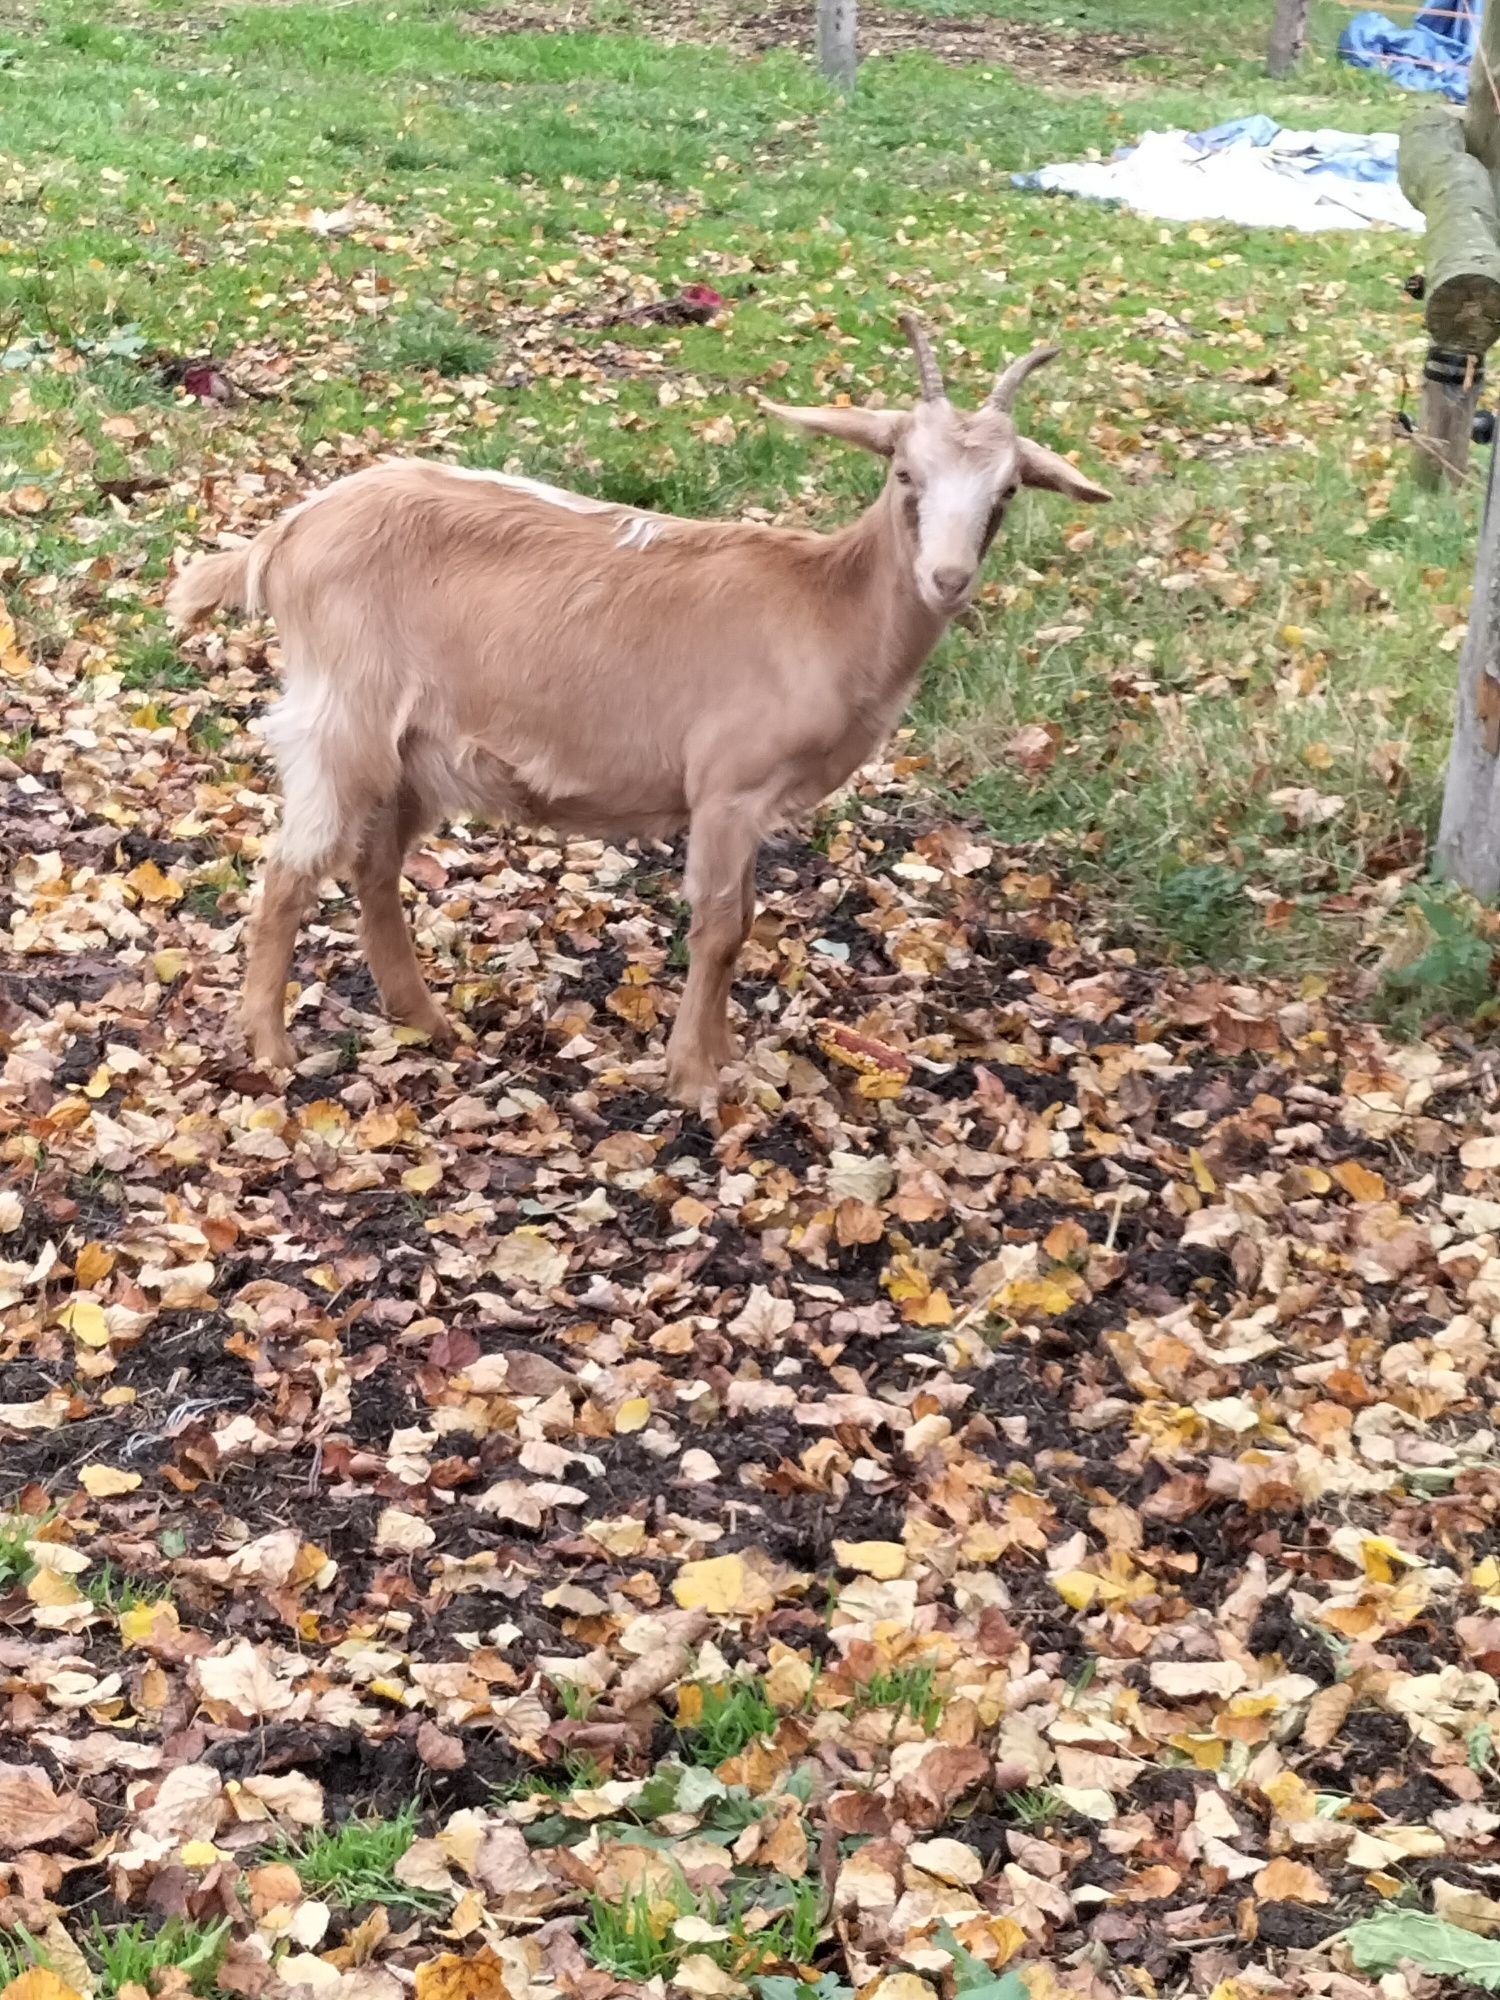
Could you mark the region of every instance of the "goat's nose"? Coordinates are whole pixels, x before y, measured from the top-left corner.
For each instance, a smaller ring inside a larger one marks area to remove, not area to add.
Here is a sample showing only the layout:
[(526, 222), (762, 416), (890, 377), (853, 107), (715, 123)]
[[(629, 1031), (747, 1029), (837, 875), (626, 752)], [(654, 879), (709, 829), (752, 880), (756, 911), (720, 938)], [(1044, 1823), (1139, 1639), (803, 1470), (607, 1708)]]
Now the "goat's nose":
[(953, 603), (965, 594), (971, 582), (971, 573), (959, 567), (943, 567), (932, 571), (932, 580), (935, 591), (945, 600)]

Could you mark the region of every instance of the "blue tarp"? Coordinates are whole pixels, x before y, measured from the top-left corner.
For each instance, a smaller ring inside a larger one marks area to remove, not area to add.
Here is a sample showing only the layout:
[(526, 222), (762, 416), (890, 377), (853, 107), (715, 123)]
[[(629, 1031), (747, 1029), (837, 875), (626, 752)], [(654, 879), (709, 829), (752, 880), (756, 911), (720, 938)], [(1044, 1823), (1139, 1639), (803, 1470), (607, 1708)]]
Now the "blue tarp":
[(1340, 38), (1339, 49), (1343, 61), (1357, 67), (1381, 69), (1405, 89), (1442, 93), (1457, 103), (1466, 99), (1470, 64), (1484, 0), (1438, 0), (1406, 26), (1398, 26), (1380, 12), (1363, 12), (1353, 17)]

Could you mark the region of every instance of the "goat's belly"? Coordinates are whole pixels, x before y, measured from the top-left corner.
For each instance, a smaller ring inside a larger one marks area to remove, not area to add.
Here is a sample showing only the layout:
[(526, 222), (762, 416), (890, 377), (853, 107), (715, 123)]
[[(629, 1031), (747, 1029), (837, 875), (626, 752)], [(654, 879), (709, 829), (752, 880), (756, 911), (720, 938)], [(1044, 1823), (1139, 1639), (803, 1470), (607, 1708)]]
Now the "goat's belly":
[(511, 759), (483, 745), (469, 744), (455, 750), (428, 740), (410, 747), (405, 761), (415, 782), (442, 814), (464, 813), (546, 827), (568, 834), (602, 837), (672, 837), (684, 828), (689, 816), (680, 777), (673, 773), (632, 767), (625, 758), (610, 768), (590, 768), (589, 761), (573, 766), (552, 752)]

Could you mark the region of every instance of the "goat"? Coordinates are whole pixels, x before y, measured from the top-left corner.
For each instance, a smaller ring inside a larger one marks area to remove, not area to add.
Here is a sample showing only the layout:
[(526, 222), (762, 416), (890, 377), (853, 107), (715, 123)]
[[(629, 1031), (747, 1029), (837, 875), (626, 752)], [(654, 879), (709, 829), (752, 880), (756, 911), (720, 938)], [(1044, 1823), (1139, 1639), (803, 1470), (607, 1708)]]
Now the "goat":
[(779, 420), (880, 454), (890, 468), (880, 494), (855, 523), (834, 533), (678, 518), (613, 504), (521, 477), (417, 461), (382, 461), (297, 504), (247, 545), (192, 561), (169, 591), (168, 612), (180, 626), (228, 604), (276, 619), (286, 684), (264, 727), (283, 780), (284, 814), (253, 929), (241, 1016), (252, 1060), (270, 1069), (293, 1065), (284, 999), (298, 930), (323, 877), (346, 873), (359, 895), (362, 946), (388, 1012), (448, 1048), (456, 1036), (425, 984), (399, 899), (403, 861), (412, 843), (447, 816), (464, 812), (601, 837), (689, 835), (690, 970), (668, 1045), (668, 1090), (697, 1106), (735, 1055), (727, 1010), (734, 967), (753, 918), (756, 851), (771, 826), (835, 791), (888, 736), (945, 626), (965, 605), (1009, 503), (1024, 485), (1095, 503), (1111, 497), (1060, 456), (1019, 434), (1009, 412), (1020, 384), (1060, 350), (1044, 346), (1002, 368), (977, 412), (954, 408), (924, 330), (904, 314), (921, 392), (914, 409), (762, 406)]

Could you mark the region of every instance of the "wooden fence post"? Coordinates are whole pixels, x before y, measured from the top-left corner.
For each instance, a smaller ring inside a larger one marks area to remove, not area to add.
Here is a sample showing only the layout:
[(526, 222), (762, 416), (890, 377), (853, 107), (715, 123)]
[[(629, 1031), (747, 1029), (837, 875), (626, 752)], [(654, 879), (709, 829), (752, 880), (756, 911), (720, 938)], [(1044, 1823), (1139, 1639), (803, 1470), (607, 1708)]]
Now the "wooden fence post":
[(817, 56), (820, 69), (826, 78), (847, 94), (854, 90), (858, 58), (857, 43), (857, 0), (817, 0)]
[(1270, 77), (1280, 79), (1290, 75), (1299, 61), (1305, 42), (1311, 0), (1278, 0), (1269, 42), (1267, 60), (1267, 71)]

